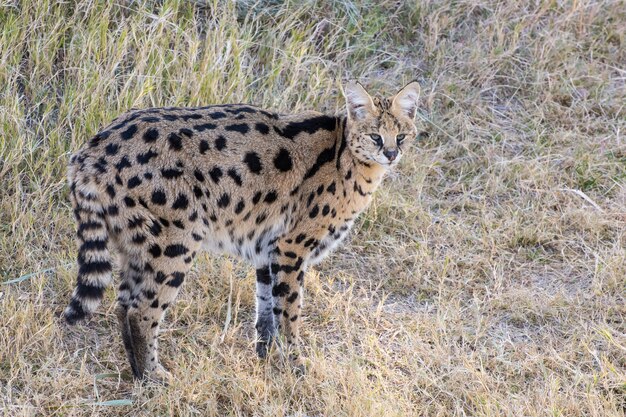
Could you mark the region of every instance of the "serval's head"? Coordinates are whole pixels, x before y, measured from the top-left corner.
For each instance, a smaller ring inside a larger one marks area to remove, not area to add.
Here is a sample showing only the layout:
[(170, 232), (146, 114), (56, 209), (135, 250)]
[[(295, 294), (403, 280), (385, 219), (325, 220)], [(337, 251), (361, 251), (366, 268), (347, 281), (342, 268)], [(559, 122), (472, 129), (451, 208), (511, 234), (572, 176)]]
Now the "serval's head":
[(420, 88), (418, 83), (414, 81), (405, 86), (394, 96), (387, 98), (371, 97), (360, 83), (348, 83), (343, 91), (347, 101), (348, 120), (347, 125), (347, 138), (348, 144), (354, 156), (363, 162), (369, 163), (374, 162), (386, 168), (396, 165), (407, 147), (416, 137), (417, 129), (414, 121), (416, 114)]

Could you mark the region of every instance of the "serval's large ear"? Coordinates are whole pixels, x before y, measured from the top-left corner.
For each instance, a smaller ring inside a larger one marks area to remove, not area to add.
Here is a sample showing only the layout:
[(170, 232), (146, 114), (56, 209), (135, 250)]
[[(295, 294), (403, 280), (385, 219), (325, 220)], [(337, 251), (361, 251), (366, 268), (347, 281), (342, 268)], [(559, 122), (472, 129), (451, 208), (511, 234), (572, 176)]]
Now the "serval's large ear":
[(344, 93), (346, 100), (347, 108), (349, 117), (355, 119), (362, 119), (368, 112), (373, 114), (375, 107), (372, 99), (360, 83), (347, 83), (344, 89)]
[(413, 120), (415, 118), (420, 91), (420, 86), (415, 80), (405, 86), (397, 93), (393, 99), (391, 108), (393, 113), (402, 114), (412, 119)]

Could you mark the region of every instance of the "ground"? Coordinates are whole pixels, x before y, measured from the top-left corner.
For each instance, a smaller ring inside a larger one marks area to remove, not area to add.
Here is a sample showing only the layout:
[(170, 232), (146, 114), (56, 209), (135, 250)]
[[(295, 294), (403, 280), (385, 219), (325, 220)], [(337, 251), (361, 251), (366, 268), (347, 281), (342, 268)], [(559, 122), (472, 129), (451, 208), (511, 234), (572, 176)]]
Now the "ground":
[[(0, 281), (0, 410), (6, 416), (153, 415), (382, 416), (623, 416), (626, 409), (626, 140), (626, 9), (621, 1), (532, 2), (521, 1), (265, 1), (254, 1), (64, 2), (0, 1)], [(87, 324), (68, 329), (58, 317), (69, 298), (76, 272), (74, 230), (65, 178), (68, 155), (114, 117), (129, 108), (247, 102), (283, 112), (313, 109), (333, 112), (342, 110), (341, 83), (356, 78), (373, 91), (391, 93), (414, 78), (422, 85), (419, 120), (420, 138), (396, 171), (386, 179), (345, 245), (307, 275), (304, 334), (310, 370), (303, 378), (291, 373), (278, 361), (258, 361), (253, 347), (254, 281), (252, 268), (230, 258), (201, 256), (163, 328), (161, 349), (176, 380), (167, 387), (132, 382), (113, 312), (114, 292), (109, 292), (99, 313)]]

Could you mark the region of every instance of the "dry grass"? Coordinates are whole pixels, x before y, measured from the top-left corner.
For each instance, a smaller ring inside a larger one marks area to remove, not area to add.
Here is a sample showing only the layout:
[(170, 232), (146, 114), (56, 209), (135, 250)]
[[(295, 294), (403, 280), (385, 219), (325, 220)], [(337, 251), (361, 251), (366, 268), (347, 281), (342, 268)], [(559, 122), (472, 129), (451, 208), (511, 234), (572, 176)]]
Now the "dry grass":
[[(6, 415), (84, 415), (453, 416), (621, 416), (626, 410), (626, 186), (626, 68), (626, 8), (622, 1), (531, 2), (523, 1), (386, 1), (294, 2), (210, 1), (203, 7), (175, 0), (154, 3), (18, 1), (0, 1), (0, 273), (3, 281), (51, 268), (0, 288), (0, 409)], [(374, 203), (361, 220), (350, 242), (308, 275), (304, 339), (309, 343), (310, 373), (300, 380), (277, 364), (257, 361), (253, 347), (253, 279), (249, 267), (230, 259), (202, 257), (163, 329), (162, 350), (178, 380), (167, 388), (132, 382), (111, 308), (114, 296), (109, 292), (100, 314), (86, 325), (69, 329), (57, 319), (73, 287), (75, 246), (64, 175), (68, 154), (119, 113), (131, 107), (249, 102), (282, 111), (342, 109), (338, 88), (343, 79), (354, 77), (386, 93), (412, 78), (419, 78), (423, 89), (421, 141), (380, 189)], [(232, 307), (230, 324), (225, 329), (231, 280)]]

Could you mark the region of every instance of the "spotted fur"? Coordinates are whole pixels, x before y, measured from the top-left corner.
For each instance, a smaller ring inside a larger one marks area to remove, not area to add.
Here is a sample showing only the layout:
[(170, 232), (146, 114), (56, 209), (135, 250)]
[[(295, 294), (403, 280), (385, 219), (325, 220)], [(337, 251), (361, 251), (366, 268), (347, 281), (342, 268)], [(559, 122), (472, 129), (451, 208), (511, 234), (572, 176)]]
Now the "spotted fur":
[(405, 146), (417, 134), (414, 122), (418, 91), (418, 83), (411, 83), (390, 99), (372, 99), (359, 84), (346, 85), (347, 115), (331, 116), (313, 112), (281, 116), (249, 105), (223, 105), (192, 108), (155, 108), (129, 111), (112, 122), (71, 157), (69, 168), (70, 193), (78, 226), (78, 279), (71, 301), (64, 313), (67, 322), (74, 323), (95, 311), (111, 281), (112, 262), (109, 250), (113, 248), (120, 254), (121, 279), (116, 310), (126, 352), (134, 374), (161, 379), (166, 375), (157, 358), (157, 332), (165, 310), (171, 306), (197, 254), (202, 250), (236, 255), (256, 267), (258, 355), (264, 358), (279, 329), (289, 347), (296, 345), (301, 314), (305, 269), (323, 257), (345, 237), (357, 216), (367, 207), (386, 170), (398, 162)]

